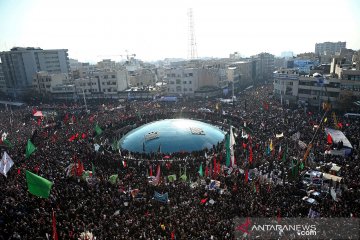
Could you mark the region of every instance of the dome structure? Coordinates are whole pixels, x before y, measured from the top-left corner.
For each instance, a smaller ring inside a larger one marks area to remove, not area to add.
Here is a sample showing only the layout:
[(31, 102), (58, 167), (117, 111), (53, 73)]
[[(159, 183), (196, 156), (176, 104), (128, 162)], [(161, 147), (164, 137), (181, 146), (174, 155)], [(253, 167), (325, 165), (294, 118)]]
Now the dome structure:
[(121, 148), (133, 152), (144, 153), (154, 153), (160, 151), (161, 153), (188, 152), (198, 151), (206, 148), (210, 149), (215, 145), (223, 141), (225, 137), (225, 133), (219, 129), (219, 128), (209, 124), (194, 120), (186, 119), (165, 119), (146, 124), (131, 131), (121, 138), (120, 143), (119, 142)]

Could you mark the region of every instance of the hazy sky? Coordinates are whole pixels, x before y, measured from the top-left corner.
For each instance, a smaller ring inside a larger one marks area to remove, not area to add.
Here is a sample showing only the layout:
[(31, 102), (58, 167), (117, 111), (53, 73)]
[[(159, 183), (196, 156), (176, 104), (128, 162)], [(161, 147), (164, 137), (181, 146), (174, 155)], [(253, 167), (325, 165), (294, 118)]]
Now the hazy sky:
[(188, 9), (193, 8), (194, 24), (198, 57), (227, 57), (230, 53), (237, 51), (246, 56), (266, 51), (279, 56), (282, 51), (291, 51), (297, 53), (314, 51), (314, 43), (328, 41), (347, 41), (347, 48), (360, 49), (360, 0), (208, 0), (98, 0), (94, 1), (88, 0), (0, 0), (0, 51), (7, 50), (14, 46), (29, 46), (40, 47), (44, 49), (59, 48), (69, 49), (69, 57), (92, 62), (105, 58), (122, 59), (113, 55), (125, 54), (127, 49), (129, 53), (135, 53), (140, 60), (156, 60), (168, 57), (188, 58)]

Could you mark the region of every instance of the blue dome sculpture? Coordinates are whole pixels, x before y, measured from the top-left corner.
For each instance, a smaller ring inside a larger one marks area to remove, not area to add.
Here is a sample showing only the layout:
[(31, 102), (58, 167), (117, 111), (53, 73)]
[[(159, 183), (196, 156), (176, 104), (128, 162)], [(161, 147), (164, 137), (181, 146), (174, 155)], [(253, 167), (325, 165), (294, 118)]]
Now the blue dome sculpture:
[(145, 153), (156, 153), (160, 149), (160, 153), (190, 152), (202, 150), (206, 148), (211, 149), (215, 145), (223, 141), (225, 137), (225, 133), (219, 129), (219, 128), (209, 124), (194, 120), (186, 119), (165, 119), (146, 124), (131, 131), (121, 138), (119, 143), (121, 148), (132, 152)]

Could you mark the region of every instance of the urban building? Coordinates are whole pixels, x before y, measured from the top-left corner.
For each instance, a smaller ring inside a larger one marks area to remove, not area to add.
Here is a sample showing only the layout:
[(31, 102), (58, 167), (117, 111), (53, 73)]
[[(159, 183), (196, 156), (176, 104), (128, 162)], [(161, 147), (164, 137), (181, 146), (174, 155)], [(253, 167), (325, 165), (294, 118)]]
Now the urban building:
[(166, 78), (167, 82), (167, 93), (173, 95), (179, 95), (177, 96), (187, 95), (191, 97), (194, 96), (195, 91), (198, 91), (206, 88), (207, 90), (211, 88), (219, 88), (219, 84), (220, 76), (217, 70), (209, 68), (210, 69), (204, 68), (191, 68), (181, 67), (183, 68), (168, 69)]
[(51, 74), (47, 72), (42, 71), (38, 72), (34, 75), (33, 82), (33, 89), (37, 95), (48, 96), (52, 98), (69, 98), (74, 96), (75, 92), (75, 88), (74, 81), (66, 74), (61, 73), (59, 74)]
[(255, 83), (260, 83), (273, 80), (272, 79), (274, 70), (275, 70), (274, 61), (274, 55), (267, 53), (261, 53), (250, 57), (254, 63), (255, 71)]
[(32, 89), (33, 77), (36, 72), (45, 71), (51, 74), (60, 73), (69, 74), (69, 61), (67, 49), (62, 49), (44, 50), (40, 48), (26, 47), (28, 48), (14, 47), (10, 51), (0, 52), (0, 57), (2, 62), (7, 92), (14, 96), (23, 94), (27, 91)]
[(75, 85), (77, 94), (85, 94), (87, 97), (94, 98), (111, 97), (118, 98), (118, 92), (126, 90), (128, 87), (128, 75), (126, 70), (122, 71), (100, 71), (94, 72), (88, 77), (80, 78), (75, 80)]
[(315, 46), (315, 54), (320, 55), (335, 55), (338, 51), (339, 53), (342, 48), (346, 48), (346, 42), (342, 42), (338, 41), (339, 42), (330, 42), (316, 43)]
[(155, 86), (155, 84), (157, 81), (157, 76), (155, 72), (155, 70), (144, 68), (146, 69), (140, 69), (132, 71), (129, 72), (129, 86), (134, 87), (144, 87)]
[(4, 94), (6, 91), (6, 86), (4, 74), (2, 68), (2, 63), (0, 63), (0, 94)]
[[(240, 87), (241, 86), (248, 86), (254, 83), (254, 75), (253, 62), (250, 60), (246, 60), (248, 61), (244, 61), (232, 62), (230, 65), (228, 69), (228, 77), (229, 81), (231, 81), (235, 80), (235, 82), (239, 82)], [(237, 69), (232, 69), (235, 67)]]
[(318, 61), (314, 61), (309, 59), (295, 59), (293, 60), (294, 64), (293, 67), (297, 69), (300, 74), (306, 75), (310, 74), (310, 70), (312, 69), (320, 63)]
[(280, 69), (274, 73), (274, 94), (275, 98), (279, 99), (282, 103), (291, 104), (303, 104), (307, 106), (321, 106), (323, 103), (328, 101), (333, 104), (334, 107), (336, 107), (340, 96), (341, 88), (341, 80), (336, 78), (326, 77), (319, 74), (314, 74), (314, 76), (300, 76), (297, 70), (291, 69)]

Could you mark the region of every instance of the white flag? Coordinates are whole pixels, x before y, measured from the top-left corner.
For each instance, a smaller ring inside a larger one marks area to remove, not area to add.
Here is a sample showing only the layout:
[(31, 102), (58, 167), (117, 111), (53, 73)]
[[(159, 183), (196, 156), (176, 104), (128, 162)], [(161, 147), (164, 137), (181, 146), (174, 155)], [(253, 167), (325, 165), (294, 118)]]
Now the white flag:
[(2, 158), (2, 159), (0, 163), (0, 173), (1, 173), (6, 177), (7, 177), (7, 173), (14, 164), (14, 163), (10, 157), (5, 151)]

